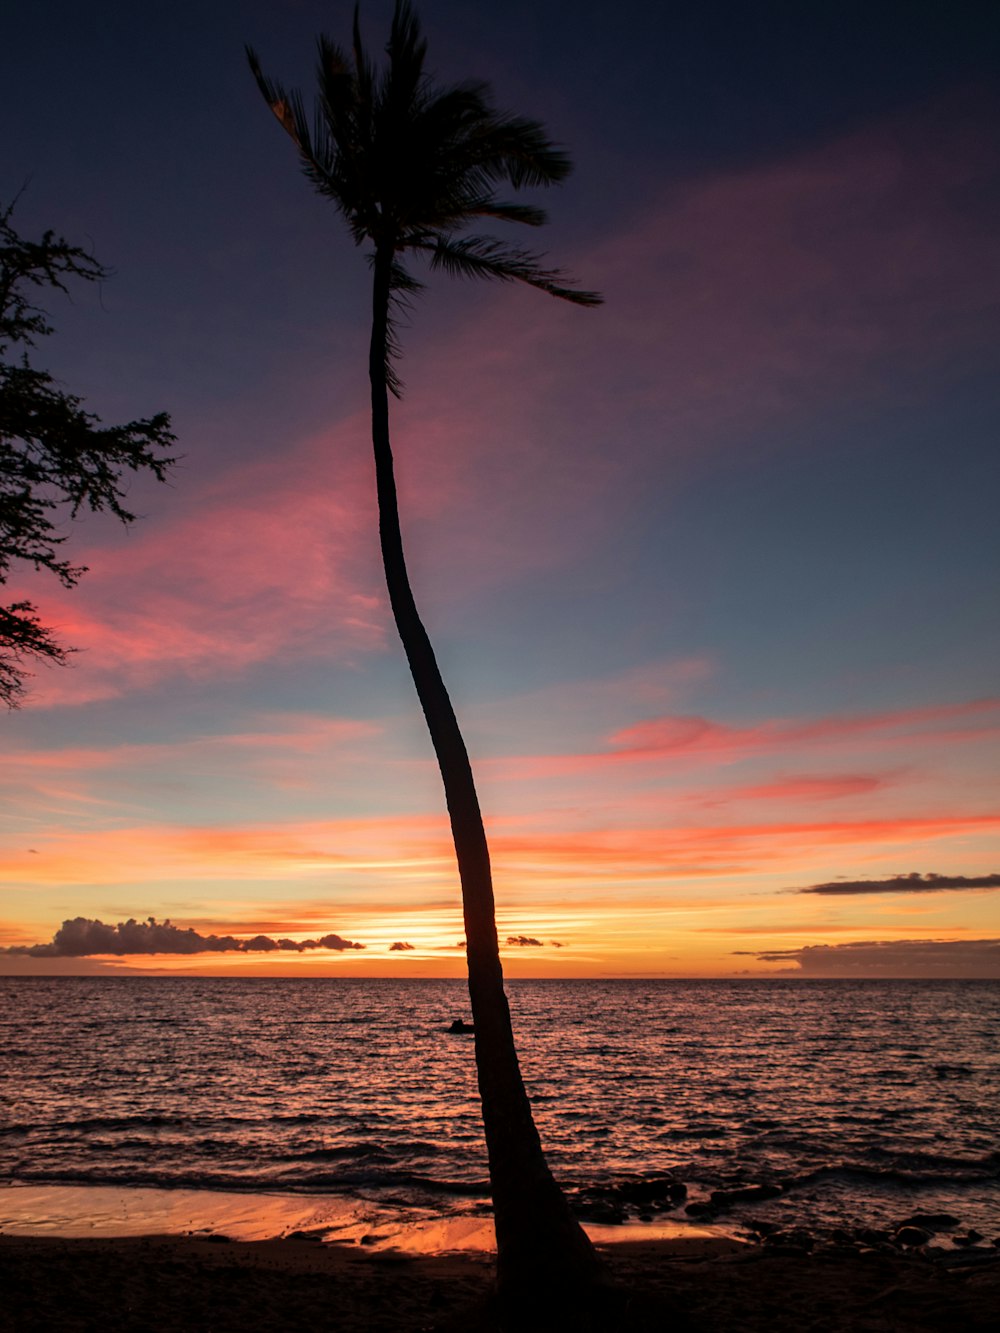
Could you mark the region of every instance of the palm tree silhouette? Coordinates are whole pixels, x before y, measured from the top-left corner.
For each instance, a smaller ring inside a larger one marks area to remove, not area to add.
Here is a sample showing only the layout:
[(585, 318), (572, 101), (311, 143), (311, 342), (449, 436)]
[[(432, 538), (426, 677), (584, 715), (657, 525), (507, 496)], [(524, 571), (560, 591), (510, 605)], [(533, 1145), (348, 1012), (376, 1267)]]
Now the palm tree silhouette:
[(254, 51), (246, 50), (261, 93), (296, 146), (307, 178), (340, 209), (356, 245), (369, 244), (373, 291), (369, 372), (381, 548), (390, 602), (443, 778), (461, 881), (478, 1078), (489, 1164), (498, 1252), (497, 1277), (502, 1309), (518, 1309), (517, 1328), (532, 1326), (544, 1307), (566, 1309), (599, 1279), (600, 1263), (546, 1164), (519, 1069), (500, 962), (488, 846), (466, 746), (411, 591), (401, 539), (389, 433), (389, 393), (401, 394), (394, 366), (398, 348), (393, 317), (423, 286), (402, 263), (410, 251), (428, 256), (430, 268), (458, 276), (518, 281), (582, 306), (596, 306), (601, 297), (566, 285), (562, 272), (543, 267), (538, 256), (489, 236), (458, 234), (482, 218), (540, 226), (546, 214), (534, 205), (499, 201), (497, 187), (549, 186), (564, 179), (572, 167), (567, 156), (550, 142), (539, 122), (496, 111), (486, 85), (469, 82), (441, 89), (424, 72), (426, 45), (410, 3), (397, 0), (383, 69), (375, 68), (362, 44), (357, 7), (350, 54), (324, 36), (318, 42), (319, 93), (311, 126), (298, 92), (288, 92), (264, 75)]

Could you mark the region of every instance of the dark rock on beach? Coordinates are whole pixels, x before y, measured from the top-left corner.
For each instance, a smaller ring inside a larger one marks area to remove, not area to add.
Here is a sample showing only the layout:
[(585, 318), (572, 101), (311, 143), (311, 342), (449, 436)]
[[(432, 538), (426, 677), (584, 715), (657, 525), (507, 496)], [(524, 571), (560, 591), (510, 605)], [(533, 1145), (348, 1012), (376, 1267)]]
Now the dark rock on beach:
[(807, 1254), (814, 1249), (815, 1243), (814, 1239), (810, 1233), (801, 1228), (795, 1228), (787, 1230), (777, 1230), (764, 1237), (764, 1244), (771, 1252), (790, 1256)]
[(929, 1243), (933, 1238), (933, 1232), (924, 1228), (915, 1226), (902, 1226), (895, 1232), (895, 1241), (906, 1247), (917, 1247)]
[(579, 1190), (572, 1198), (573, 1211), (582, 1220), (614, 1225), (626, 1222), (632, 1216), (644, 1221), (653, 1221), (655, 1214), (673, 1210), (687, 1196), (687, 1187), (670, 1174), (609, 1185), (594, 1186)]
[(960, 1226), (960, 1219), (948, 1213), (917, 1213), (900, 1221), (897, 1225), (897, 1231), (907, 1227), (923, 1228), (933, 1233), (952, 1229)]
[(865, 1245), (876, 1248), (888, 1242), (891, 1238), (889, 1232), (881, 1229), (865, 1228), (858, 1228), (855, 1233), (856, 1239)]
[(623, 1200), (634, 1203), (659, 1204), (671, 1207), (687, 1197), (687, 1187), (680, 1181), (671, 1176), (664, 1175), (633, 1182), (625, 1183), (618, 1186), (618, 1193)]
[(953, 1244), (960, 1247), (969, 1247), (977, 1244), (984, 1239), (983, 1233), (971, 1228), (966, 1234), (962, 1235), (954, 1234), (951, 1238)]

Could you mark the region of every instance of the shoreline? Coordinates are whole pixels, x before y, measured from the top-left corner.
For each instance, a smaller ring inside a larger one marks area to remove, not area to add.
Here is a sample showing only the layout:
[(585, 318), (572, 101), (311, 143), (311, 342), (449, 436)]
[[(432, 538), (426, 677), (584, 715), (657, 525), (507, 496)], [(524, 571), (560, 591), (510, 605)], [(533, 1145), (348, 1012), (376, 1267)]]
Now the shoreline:
[[(333, 1327), (340, 1333), (486, 1333), (495, 1328), (490, 1305), (493, 1272), (492, 1221), (484, 1217), (388, 1219), (346, 1198), (69, 1186), (8, 1186), (0, 1191), (0, 1329), (17, 1333), (36, 1328), (156, 1333), (188, 1329), (227, 1333)], [(821, 1246), (811, 1251), (749, 1243), (715, 1228), (676, 1225), (587, 1226), (617, 1285), (628, 1294), (632, 1313), (618, 1327), (622, 1333), (659, 1333), (671, 1325), (688, 1333), (797, 1333), (806, 1326), (815, 1333), (942, 1333), (960, 1326), (964, 1333), (992, 1333), (1000, 1300), (1000, 1248), (924, 1253), (885, 1246)]]
[[(491, 1255), (496, 1249), (491, 1215), (443, 1215), (424, 1209), (387, 1206), (348, 1195), (281, 1192), (196, 1190), (133, 1186), (11, 1183), (0, 1188), (0, 1235), (37, 1240), (117, 1240), (156, 1237), (196, 1238), (241, 1243), (263, 1243), (298, 1239), (326, 1245), (361, 1246), (368, 1250), (434, 1255), (468, 1252)], [(668, 1222), (606, 1225), (585, 1221), (581, 1223), (596, 1245), (657, 1243), (722, 1253), (745, 1248), (732, 1229), (695, 1223)]]

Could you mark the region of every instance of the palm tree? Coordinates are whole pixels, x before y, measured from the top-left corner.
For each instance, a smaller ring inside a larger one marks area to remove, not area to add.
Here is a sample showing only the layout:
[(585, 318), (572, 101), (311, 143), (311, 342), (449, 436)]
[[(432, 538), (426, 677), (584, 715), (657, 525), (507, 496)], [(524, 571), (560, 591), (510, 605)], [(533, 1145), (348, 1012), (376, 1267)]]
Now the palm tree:
[(518, 1065), (499, 954), (489, 853), (467, 749), (411, 590), (402, 546), (389, 433), (389, 393), (401, 394), (394, 366), (398, 348), (393, 317), (423, 286), (403, 265), (410, 252), (428, 257), (430, 267), (453, 275), (521, 282), (581, 306), (598, 305), (599, 296), (567, 286), (561, 272), (543, 267), (538, 256), (489, 236), (458, 234), (482, 218), (540, 226), (546, 215), (533, 205), (500, 201), (497, 187), (551, 186), (567, 177), (571, 164), (537, 122), (495, 110), (487, 87), (477, 82), (437, 88), (424, 71), (426, 44), (408, 0), (396, 0), (385, 68), (376, 69), (362, 43), (357, 8), (350, 54), (325, 37), (318, 39), (318, 98), (311, 126), (299, 94), (266, 78), (252, 49), (246, 52), (262, 95), (294, 142), (306, 177), (341, 211), (356, 244), (369, 245), (373, 292), (369, 372), (381, 548), (390, 602), (443, 778), (462, 888), (477, 1067), (494, 1208), (501, 1308), (518, 1308), (517, 1328), (530, 1327), (536, 1310), (549, 1329), (552, 1309), (575, 1303), (600, 1280), (601, 1265), (545, 1161)]

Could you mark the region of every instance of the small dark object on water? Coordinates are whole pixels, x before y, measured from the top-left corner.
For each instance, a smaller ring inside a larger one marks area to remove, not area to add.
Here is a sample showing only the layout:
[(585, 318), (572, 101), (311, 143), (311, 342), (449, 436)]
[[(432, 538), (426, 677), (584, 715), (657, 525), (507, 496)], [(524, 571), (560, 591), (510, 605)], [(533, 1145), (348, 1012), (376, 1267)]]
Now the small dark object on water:
[(461, 1034), (474, 1033), (474, 1025), (466, 1023), (460, 1018), (453, 1021), (451, 1025), (448, 1029), (448, 1034)]

